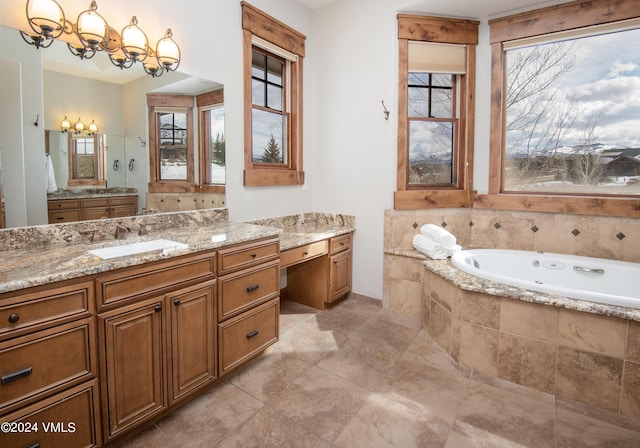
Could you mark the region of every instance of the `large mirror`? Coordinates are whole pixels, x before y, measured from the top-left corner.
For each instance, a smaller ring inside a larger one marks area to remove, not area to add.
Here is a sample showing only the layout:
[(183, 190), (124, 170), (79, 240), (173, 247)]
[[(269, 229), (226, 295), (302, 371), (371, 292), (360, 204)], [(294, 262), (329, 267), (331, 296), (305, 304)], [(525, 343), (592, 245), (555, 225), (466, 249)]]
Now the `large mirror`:
[[(47, 207), (47, 192), (51, 186), (50, 178), (45, 182), (29, 179), (34, 144), (41, 147), (46, 168), (43, 172), (54, 177), (56, 189), (77, 193), (86, 188), (132, 188), (137, 190), (139, 211), (147, 207), (147, 192), (149, 179), (148, 114), (146, 97), (148, 93), (160, 92), (194, 96), (206, 92), (223, 88), (222, 84), (177, 72), (167, 72), (157, 79), (147, 75), (140, 65), (123, 70), (113, 66), (106, 54), (97, 53), (91, 60), (81, 60), (70, 52), (64, 42), (57, 41), (49, 48), (37, 49), (24, 43), (17, 30), (0, 27), (0, 36), (4, 44), (0, 48), (0, 65), (11, 67), (13, 60), (16, 67), (10, 74), (0, 69), (0, 84), (4, 85), (3, 92), (23, 92), (12, 98), (3, 95), (3, 117), (22, 110), (18, 102), (25, 101), (24, 79), (30, 77), (30, 64), (20, 60), (23, 53), (30, 58), (40, 58), (41, 76), (33, 76), (36, 83), (41, 80), (42, 94), (41, 117), (19, 117), (23, 127), (22, 143), (0, 136), (0, 153), (10, 153), (8, 157), (3, 156), (1, 179), (5, 179), (5, 185), (0, 187), (7, 215), (5, 221), (7, 226), (46, 224), (46, 209), (39, 214), (28, 209), (37, 201), (43, 209)], [(99, 127), (95, 133), (74, 133), (73, 126), (80, 119), (86, 126), (93, 122)], [(17, 222), (11, 219), (12, 209), (29, 217), (36, 216), (41, 217)], [(15, 146), (20, 143), (23, 148), (31, 148), (31, 155), (15, 155)], [(73, 168), (80, 166), (84, 171), (76, 176), (85, 177), (80, 181), (74, 180)], [(6, 183), (20, 184), (21, 172), (25, 191), (18, 191)], [(72, 128), (63, 133), (60, 124), (66, 118), (70, 123)], [(38, 136), (30, 143), (24, 134), (36, 132)], [(197, 152), (199, 132), (193, 135)], [(92, 169), (96, 182), (87, 179)], [(1, 126), (15, 126), (5, 120)], [(36, 127), (31, 127), (28, 121), (35, 121)], [(35, 101), (36, 94), (27, 101)], [(36, 194), (38, 201), (30, 200)]]

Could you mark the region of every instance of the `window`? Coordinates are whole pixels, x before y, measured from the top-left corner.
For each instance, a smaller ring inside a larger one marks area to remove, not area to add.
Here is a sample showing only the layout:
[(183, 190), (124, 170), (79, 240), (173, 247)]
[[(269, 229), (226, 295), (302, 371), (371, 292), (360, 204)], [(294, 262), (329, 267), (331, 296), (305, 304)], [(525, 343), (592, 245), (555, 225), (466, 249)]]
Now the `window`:
[(471, 202), (471, 174), (468, 168), (472, 163), (473, 151), (473, 93), (475, 82), (475, 47), (477, 43), (478, 21), (398, 14), (399, 51), (399, 96), (397, 188), (394, 207), (398, 209), (412, 209), (436, 207), (468, 207)]
[[(636, 216), (640, 186), (640, 119), (628, 100), (637, 98), (640, 92), (640, 4), (632, 0), (624, 0), (612, 11), (610, 2), (596, 1), (589, 4), (589, 14), (584, 14), (581, 5), (573, 3), (532, 11), (490, 21), (493, 66), (492, 91), (491, 165), (489, 195), (479, 195), (476, 206), (607, 215)], [(555, 19), (560, 15), (568, 20), (560, 22)]]
[(221, 193), (225, 192), (226, 174), (226, 152), (224, 110), (224, 94), (223, 89), (219, 89), (196, 96), (196, 100), (199, 113), (199, 122), (201, 155), (200, 159), (200, 175), (202, 191), (212, 193)]
[(305, 36), (258, 10), (244, 1), (242, 5), (243, 15), (245, 83), (245, 159), (244, 184), (248, 186), (275, 185), (299, 185), (304, 183), (304, 174), (302, 160), (302, 80)]
[(193, 96), (175, 95), (151, 94), (146, 96), (149, 109), (150, 168), (150, 175), (149, 192), (169, 192), (194, 191), (194, 165), (193, 110), (194, 100)]
[(104, 153), (103, 135), (93, 135), (69, 133), (69, 142), (68, 146), (69, 162), (69, 171), (68, 186), (88, 185), (95, 186), (105, 186), (106, 184), (104, 169), (105, 164)]

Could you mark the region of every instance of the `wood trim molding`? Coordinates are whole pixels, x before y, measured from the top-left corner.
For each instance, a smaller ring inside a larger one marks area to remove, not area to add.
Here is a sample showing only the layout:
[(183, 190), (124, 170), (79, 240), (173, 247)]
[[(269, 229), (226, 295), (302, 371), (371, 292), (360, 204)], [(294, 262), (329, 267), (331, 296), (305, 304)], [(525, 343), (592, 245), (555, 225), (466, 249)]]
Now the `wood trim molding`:
[(640, 218), (640, 199), (601, 197), (568, 196), (534, 195), (510, 194), (485, 194), (487, 195), (475, 195), (473, 207), (480, 209), (495, 209), (559, 213), (589, 215), (612, 216)]
[(491, 43), (501, 42), (557, 32), (561, 31), (613, 22), (638, 17), (640, 5), (637, 0), (581, 0), (567, 3), (534, 10), (490, 20), (490, 39)]
[(425, 16), (410, 14), (398, 14), (398, 38), (417, 41), (423, 41), (458, 44), (468, 44), (477, 45), (478, 41), (478, 31), (479, 21), (462, 19), (429, 16)]
[(394, 210), (408, 210), (437, 208), (469, 208), (472, 204), (473, 195), (471, 192), (462, 190), (407, 190), (403, 191), (396, 191), (394, 194)]
[(242, 26), (244, 30), (248, 30), (252, 34), (300, 56), (304, 57), (305, 53), (305, 44), (306, 36), (285, 24), (261, 11), (245, 1), (242, 1)]

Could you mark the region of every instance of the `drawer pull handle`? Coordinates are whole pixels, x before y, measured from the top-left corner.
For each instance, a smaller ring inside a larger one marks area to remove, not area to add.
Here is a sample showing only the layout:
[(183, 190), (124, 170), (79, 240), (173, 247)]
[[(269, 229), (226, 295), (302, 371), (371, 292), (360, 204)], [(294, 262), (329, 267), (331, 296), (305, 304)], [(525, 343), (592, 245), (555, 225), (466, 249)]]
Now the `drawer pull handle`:
[(40, 443), (38, 442), (35, 443), (27, 447), (28, 448), (40, 448)]
[(254, 258), (258, 255), (254, 252), (250, 254), (252, 258)]
[(174, 299), (173, 302), (173, 303), (175, 306), (179, 306), (181, 303), (182, 302), (178, 299)]
[(304, 251), (303, 254), (303, 256), (307, 256), (308, 255), (308, 251)]
[(6, 375), (3, 375), (0, 379), (1, 385), (5, 385), (17, 380), (31, 375), (32, 371), (32, 367), (28, 367)]
[(259, 289), (259, 284), (255, 284), (246, 288), (247, 292), (252, 292), (258, 289)]
[(160, 312), (162, 310), (162, 306), (161, 304), (157, 304), (156, 306), (155, 304), (154, 311), (156, 312)]
[(8, 319), (9, 323), (13, 323), (11, 324), (18, 322), (20, 318), (19, 314), (15, 313), (12, 313), (9, 317)]
[(258, 335), (259, 333), (259, 329), (258, 331), (257, 329), (252, 331), (246, 335), (247, 339), (250, 339)]

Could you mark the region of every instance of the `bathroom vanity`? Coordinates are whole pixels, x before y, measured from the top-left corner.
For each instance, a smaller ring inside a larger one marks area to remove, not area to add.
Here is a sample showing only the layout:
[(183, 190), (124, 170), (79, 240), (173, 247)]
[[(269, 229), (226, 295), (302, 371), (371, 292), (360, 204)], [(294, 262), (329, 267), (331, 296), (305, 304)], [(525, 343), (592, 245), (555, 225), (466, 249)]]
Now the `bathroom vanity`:
[[(332, 223), (308, 224), (302, 233), (300, 226), (272, 226), (227, 222), (225, 213), (204, 211), (104, 220), (41, 227), (28, 233), (14, 229), (12, 250), (4, 240), (0, 269), (0, 424), (8, 431), (0, 432), (0, 445), (4, 448), (42, 446), (87, 447), (117, 444), (151, 422), (163, 417), (252, 359), (278, 340), (281, 259), (289, 266), (289, 293), (297, 298), (301, 276), (306, 276), (312, 289), (319, 288), (315, 306), (324, 307), (350, 290), (352, 226)], [(123, 240), (113, 240), (116, 225), (132, 229), (150, 228), (150, 235), (138, 236), (133, 231)], [(52, 232), (41, 237), (49, 243), (28, 243), (36, 232)]]
[[(122, 191), (118, 193), (110, 192), (106, 189), (102, 191), (85, 190), (74, 194), (66, 190), (62, 193), (48, 194), (47, 200), (48, 218), (48, 224), (52, 224), (108, 218), (116, 218), (136, 215), (138, 211), (138, 196), (135, 189), (117, 189)], [(133, 192), (126, 192), (126, 190), (134, 190)]]

